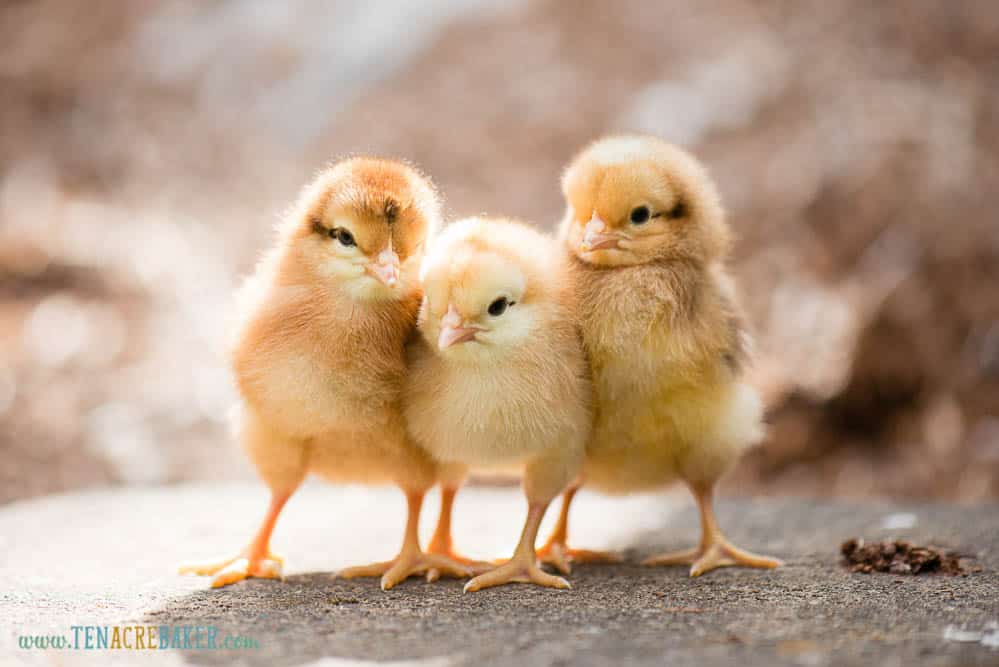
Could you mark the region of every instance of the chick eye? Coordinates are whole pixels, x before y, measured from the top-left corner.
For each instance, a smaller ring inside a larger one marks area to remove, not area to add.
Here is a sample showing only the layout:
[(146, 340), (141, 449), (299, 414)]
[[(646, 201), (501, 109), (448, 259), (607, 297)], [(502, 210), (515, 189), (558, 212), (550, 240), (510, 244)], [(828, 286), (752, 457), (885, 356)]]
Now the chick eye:
[(634, 224), (643, 224), (649, 220), (650, 216), (650, 211), (648, 207), (644, 206), (640, 206), (633, 209), (630, 214), (630, 221)]
[(330, 236), (338, 240), (340, 244), (346, 247), (352, 247), (356, 245), (355, 237), (347, 230), (340, 228), (331, 229)]
[(501, 315), (506, 311), (508, 307), (514, 305), (515, 302), (510, 301), (505, 297), (500, 297), (491, 303), (488, 308), (488, 312), (490, 316), (497, 317)]

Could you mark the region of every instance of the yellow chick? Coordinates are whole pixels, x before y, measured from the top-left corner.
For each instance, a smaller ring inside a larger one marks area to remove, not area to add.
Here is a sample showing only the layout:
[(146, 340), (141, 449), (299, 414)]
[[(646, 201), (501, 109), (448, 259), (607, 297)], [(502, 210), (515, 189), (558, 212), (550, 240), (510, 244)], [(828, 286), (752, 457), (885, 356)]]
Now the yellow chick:
[(389, 160), (356, 158), (340, 162), (318, 175), (280, 225), (277, 245), (265, 256), (238, 296), (241, 316), (231, 360), (240, 395), (237, 428), (242, 444), (271, 493), (270, 505), (256, 535), (238, 557), (181, 567), (182, 572), (215, 576), (212, 585), (218, 587), (250, 577), (280, 578), (283, 561), (269, 552), (270, 537), (280, 511), (309, 472), (339, 482), (394, 483), (404, 491), (409, 507), (402, 550), (393, 561), (342, 571), (341, 576), (382, 576), (382, 587), (387, 589), (411, 575), (433, 570), (451, 576), (471, 576), (466, 567), (421, 550), (416, 530), (424, 493), (436, 482), (437, 468), (429, 456), (407, 437), (401, 409), (401, 390), (405, 373), (405, 343), (412, 337), (421, 296), (418, 272), (425, 244), (440, 219), (440, 202), (430, 182), (406, 164)]
[[(565, 171), (562, 184), (568, 207), (559, 233), (570, 252), (584, 346), (593, 372), (595, 421), (582, 477), (587, 485), (611, 494), (657, 489), (680, 479), (691, 489), (700, 509), (702, 537), (698, 548), (647, 558), (647, 565), (689, 564), (692, 577), (725, 565), (774, 568), (781, 562), (736, 548), (721, 534), (711, 502), (716, 482), (763, 433), (761, 400), (744, 379), (749, 342), (740, 308), (724, 262), (731, 241), (717, 190), (703, 167), (687, 152), (654, 137), (624, 136), (601, 139), (583, 150)], [(561, 569), (568, 569), (567, 559), (579, 556), (565, 545), (571, 489), (564, 500), (561, 519), (544, 552)]]
[(569, 588), (567, 580), (541, 571), (536, 558), (535, 540), (548, 504), (578, 475), (591, 425), (589, 378), (571, 304), (572, 290), (566, 278), (566, 258), (555, 241), (526, 226), (508, 220), (471, 218), (451, 224), (439, 237), (424, 266), (424, 299), (418, 326), (422, 337), (410, 347), (410, 374), (404, 389), (404, 408), (410, 435), (438, 461), (449, 466), (522, 471), (529, 513), (512, 559), (466, 583), (465, 592), (513, 582), (528, 582), (555, 588)]

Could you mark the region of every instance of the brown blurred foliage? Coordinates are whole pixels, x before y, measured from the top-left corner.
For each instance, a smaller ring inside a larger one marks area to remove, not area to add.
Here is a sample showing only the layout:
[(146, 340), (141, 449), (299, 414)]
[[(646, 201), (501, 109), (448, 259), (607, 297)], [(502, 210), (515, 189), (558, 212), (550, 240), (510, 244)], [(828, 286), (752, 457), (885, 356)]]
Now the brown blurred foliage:
[(453, 216), (483, 212), (524, 217), (550, 227), (560, 214), (559, 170), (582, 144), (608, 131), (650, 131), (688, 147), (704, 159), (718, 180), (740, 240), (733, 263), (758, 334), (756, 377), (771, 403), (771, 438), (745, 461), (729, 484), (745, 492), (928, 496), (974, 501), (999, 495), (999, 5), (993, 2), (754, 2), (746, 0), (594, 3), (435, 0), (425, 3), (238, 2), (234, 0), (76, 3), (38, 0), (0, 3), (0, 428), (0, 500), (113, 481), (136, 483), (252, 474), (226, 434), (225, 412), (233, 396), (223, 359), (231, 291), (269, 240), (271, 224), (315, 169), (335, 156), (355, 151), (408, 157), (434, 176)]

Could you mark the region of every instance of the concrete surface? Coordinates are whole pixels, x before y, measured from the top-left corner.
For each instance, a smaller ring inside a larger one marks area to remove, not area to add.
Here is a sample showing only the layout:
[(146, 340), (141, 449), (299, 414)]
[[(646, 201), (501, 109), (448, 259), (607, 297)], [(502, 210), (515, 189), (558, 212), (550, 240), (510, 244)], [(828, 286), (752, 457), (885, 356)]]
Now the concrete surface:
[[(0, 612), (8, 632), (0, 631), (0, 664), (77, 665), (315, 665), (329, 667), (378, 661), (420, 666), (610, 664), (662, 665), (999, 665), (999, 507), (856, 505), (788, 499), (722, 502), (720, 520), (739, 544), (784, 558), (788, 565), (774, 572), (722, 570), (691, 581), (682, 568), (645, 569), (635, 565), (579, 567), (571, 578), (574, 590), (561, 592), (520, 585), (463, 595), (457, 580), (429, 585), (416, 578), (385, 594), (374, 580), (344, 581), (328, 576), (336, 567), (391, 555), (400, 536), (402, 499), (394, 490), (311, 484), (291, 502), (275, 535), (275, 549), (289, 560), (286, 582), (252, 581), (217, 591), (207, 590), (207, 580), (173, 574), (177, 561), (232, 552), (245, 543), (265, 502), (262, 490), (252, 484), (115, 490), (52, 497), (0, 507)], [(629, 548), (630, 558), (692, 543), (697, 532), (694, 510), (682, 494), (611, 499), (581, 493), (574, 527), (582, 546)], [(241, 651), (47, 651), (18, 649), (18, 635), (71, 634), (71, 625), (131, 624), (216, 626), (220, 633), (254, 638), (261, 648)], [(856, 535), (872, 538), (899, 537), (958, 549), (983, 570), (965, 577), (869, 575), (850, 574), (838, 565), (838, 543)], [(458, 498), (455, 531), (465, 551), (476, 556), (503, 555), (513, 546), (523, 514), (523, 501), (514, 489), (473, 489)], [(429, 534), (436, 509), (436, 494), (429, 499), (423, 529)]]

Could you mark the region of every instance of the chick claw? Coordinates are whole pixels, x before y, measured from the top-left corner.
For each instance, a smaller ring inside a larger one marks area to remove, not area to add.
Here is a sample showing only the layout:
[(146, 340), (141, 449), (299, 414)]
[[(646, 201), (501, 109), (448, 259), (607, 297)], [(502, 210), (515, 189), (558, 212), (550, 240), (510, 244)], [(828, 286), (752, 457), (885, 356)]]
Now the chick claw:
[(691, 565), (690, 572), (690, 577), (696, 577), (719, 567), (741, 566), (754, 568), (771, 569), (784, 565), (782, 561), (750, 552), (736, 547), (723, 538), (717, 539), (705, 547), (666, 553), (648, 558), (642, 561), (642, 565), (651, 566), (687, 564)]
[(618, 563), (622, 562), (621, 556), (612, 552), (578, 549), (569, 548), (567, 544), (560, 542), (549, 542), (537, 551), (538, 558), (541, 562), (552, 566), (560, 573), (566, 575), (571, 574), (571, 563)]
[[(401, 554), (394, 560), (347, 568), (339, 572), (337, 576), (345, 579), (381, 576), (381, 589), (387, 591), (411, 576), (426, 574), (428, 581), (436, 581), (441, 575), (456, 578), (466, 578), (474, 575), (468, 566), (444, 556), (419, 551)], [(431, 571), (437, 576), (430, 580)]]
[(572, 587), (564, 578), (546, 573), (538, 565), (535, 560), (527, 560), (515, 558), (467, 582), (464, 588), (464, 592), (472, 592), (509, 583), (532, 583), (546, 587), (562, 589), (568, 589)]
[(283, 579), (282, 572), (284, 559), (267, 551), (265, 556), (252, 558), (244, 554), (231, 558), (212, 562), (183, 564), (177, 569), (181, 574), (206, 575), (216, 575), (211, 584), (211, 588), (218, 588), (250, 578)]

